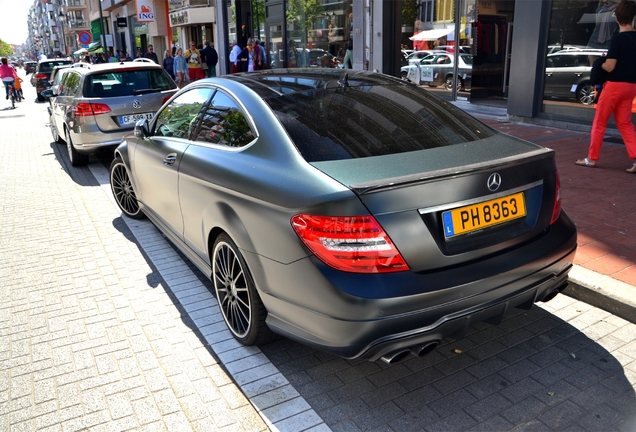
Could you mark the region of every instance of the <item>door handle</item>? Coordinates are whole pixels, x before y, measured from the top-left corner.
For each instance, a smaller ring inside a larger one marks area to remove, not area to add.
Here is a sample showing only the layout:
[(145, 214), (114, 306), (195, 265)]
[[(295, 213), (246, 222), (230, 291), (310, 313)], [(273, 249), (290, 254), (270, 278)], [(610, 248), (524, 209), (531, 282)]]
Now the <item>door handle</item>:
[(165, 166), (173, 166), (176, 161), (177, 157), (176, 153), (171, 153), (166, 156), (163, 161)]
[(552, 73), (546, 73), (547, 76), (550, 77), (552, 76)]
[(582, 73), (576, 73), (574, 74), (578, 77), (581, 77), (582, 75)]

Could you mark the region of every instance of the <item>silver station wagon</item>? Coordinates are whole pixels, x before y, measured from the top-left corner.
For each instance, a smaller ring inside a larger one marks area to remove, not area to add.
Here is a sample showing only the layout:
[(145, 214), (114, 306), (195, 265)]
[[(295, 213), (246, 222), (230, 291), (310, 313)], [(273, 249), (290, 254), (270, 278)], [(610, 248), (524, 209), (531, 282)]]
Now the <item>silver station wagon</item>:
[(49, 111), (51, 132), (55, 141), (59, 143), (66, 142), (70, 160), (73, 166), (80, 166), (88, 163), (89, 155), (103, 148), (113, 148), (120, 143), (124, 135), (132, 131), (137, 121), (141, 119), (151, 119), (154, 114), (177, 90), (176, 84), (162, 67), (153, 63), (128, 62), (89, 65), (84, 63), (78, 63), (65, 72), (59, 85), (46, 92), (46, 96), (51, 97)]

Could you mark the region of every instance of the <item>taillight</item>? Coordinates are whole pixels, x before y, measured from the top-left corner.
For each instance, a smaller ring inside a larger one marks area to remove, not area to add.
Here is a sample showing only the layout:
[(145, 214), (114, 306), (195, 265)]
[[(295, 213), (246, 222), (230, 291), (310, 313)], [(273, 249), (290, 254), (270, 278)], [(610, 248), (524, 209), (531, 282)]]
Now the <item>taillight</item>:
[(550, 223), (551, 224), (555, 223), (558, 219), (560, 215), (561, 211), (561, 195), (560, 180), (558, 170), (556, 173), (556, 183), (555, 198), (554, 202), (552, 215)]
[(46, 74), (38, 73), (35, 78), (38, 79), (47, 79), (47, 75)]
[(109, 113), (111, 111), (110, 107), (106, 104), (98, 103), (91, 103), (83, 102), (77, 104), (74, 109), (74, 114), (76, 117), (89, 116)]
[(173, 95), (166, 95), (168, 96), (164, 97), (162, 104), (162, 105), (166, 103), (172, 96)]
[(292, 217), (291, 223), (296, 233), (307, 247), (325, 264), (342, 271), (361, 273), (380, 273), (404, 271), (409, 269), (401, 255), (382, 228), (373, 216), (345, 216), (337, 217), (300, 214)]

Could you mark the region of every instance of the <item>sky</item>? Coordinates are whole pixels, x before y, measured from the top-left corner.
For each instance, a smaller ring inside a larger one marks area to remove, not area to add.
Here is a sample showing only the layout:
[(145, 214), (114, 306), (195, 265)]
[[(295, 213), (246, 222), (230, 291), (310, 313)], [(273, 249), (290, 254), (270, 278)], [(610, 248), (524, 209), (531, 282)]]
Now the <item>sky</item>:
[(2, 22), (0, 26), (0, 37), (5, 43), (20, 45), (25, 43), (28, 35), (27, 17), (29, 9), (34, 4), (33, 0), (0, 0), (0, 15), (2, 18)]

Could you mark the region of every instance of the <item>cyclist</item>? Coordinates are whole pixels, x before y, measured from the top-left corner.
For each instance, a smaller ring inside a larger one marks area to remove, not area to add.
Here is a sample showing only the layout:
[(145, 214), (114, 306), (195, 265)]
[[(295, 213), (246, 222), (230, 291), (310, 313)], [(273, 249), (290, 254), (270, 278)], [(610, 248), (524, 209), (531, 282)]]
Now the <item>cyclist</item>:
[(6, 99), (9, 99), (9, 86), (13, 87), (13, 92), (15, 100), (18, 100), (18, 96), (15, 87), (15, 81), (17, 74), (15, 70), (12, 66), (8, 64), (8, 60), (5, 56), (0, 59), (0, 77), (2, 80), (5, 87), (6, 93)]

